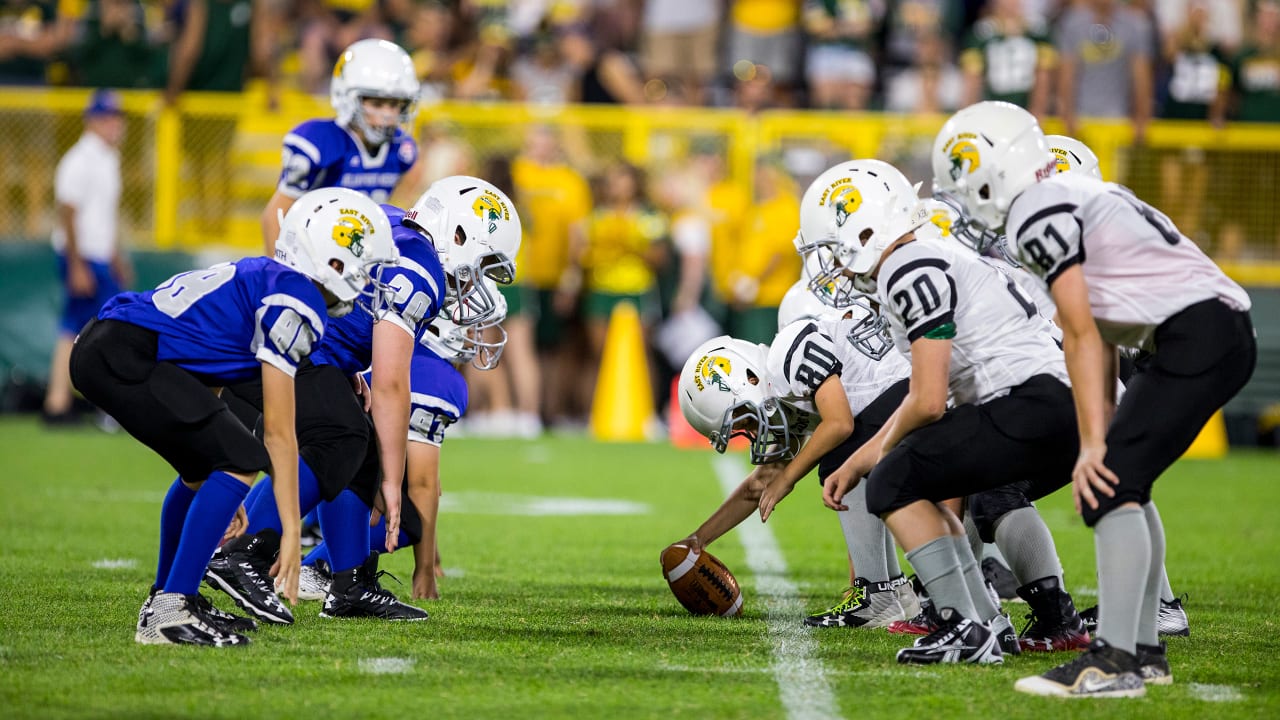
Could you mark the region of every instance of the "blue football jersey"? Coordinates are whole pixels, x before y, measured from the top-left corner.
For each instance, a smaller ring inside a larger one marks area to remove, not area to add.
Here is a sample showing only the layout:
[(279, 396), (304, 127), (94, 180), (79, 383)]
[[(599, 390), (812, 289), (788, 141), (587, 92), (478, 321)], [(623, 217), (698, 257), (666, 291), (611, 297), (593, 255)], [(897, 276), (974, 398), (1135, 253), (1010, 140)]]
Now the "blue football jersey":
[(410, 383), (411, 393), (411, 412), (409, 436), (410, 441), (439, 445), (443, 442), (445, 429), (464, 415), (468, 405), (468, 389), (462, 374), (449, 362), (441, 358), (422, 344), (417, 344), (412, 362)]
[(409, 135), (398, 128), (393, 140), (380, 146), (375, 155), (370, 155), (365, 147), (352, 133), (332, 119), (315, 119), (300, 124), (284, 137), (282, 157), (282, 169), (277, 188), (280, 192), (295, 198), (310, 190), (326, 187), (343, 187), (362, 193), (381, 203), (387, 201), (399, 180), (416, 163), (418, 152), (417, 145)]
[[(417, 232), (399, 224), (404, 212), (393, 206), (383, 205), (393, 225), (393, 237), (401, 259), (397, 265), (383, 267), (381, 279), (396, 292), (389, 305), (380, 311), (378, 321), (391, 322), (417, 338), (420, 331), (438, 312), (445, 294), (444, 273), (435, 249)], [(310, 358), (316, 365), (329, 364), (340, 368), (345, 374), (352, 375), (369, 368), (371, 361), (374, 318), (358, 307), (344, 317), (333, 319), (323, 340)]]
[(288, 267), (267, 257), (253, 257), (176, 275), (151, 291), (122, 293), (109, 300), (98, 314), (99, 319), (123, 321), (153, 330), (159, 335), (157, 360), (172, 363), (200, 377), (211, 386), (245, 382), (259, 375), (262, 363), (270, 364), (293, 376), (299, 363), (318, 346), (328, 322), (325, 300), (312, 280)]

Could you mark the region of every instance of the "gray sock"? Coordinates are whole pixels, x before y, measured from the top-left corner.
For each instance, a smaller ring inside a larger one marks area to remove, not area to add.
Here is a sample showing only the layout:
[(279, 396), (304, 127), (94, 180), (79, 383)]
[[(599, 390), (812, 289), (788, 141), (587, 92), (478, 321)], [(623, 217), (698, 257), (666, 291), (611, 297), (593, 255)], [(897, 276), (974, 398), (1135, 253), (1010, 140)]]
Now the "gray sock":
[(972, 518), (972, 513), (966, 511), (963, 521), (963, 525), (966, 533), (966, 541), (972, 555), (976, 558), (981, 558), (983, 550), (984, 542), (981, 538), (975, 523)]
[(1168, 576), (1166, 566), (1162, 563), (1161, 570), (1161, 587), (1159, 595), (1160, 600), (1166, 603), (1171, 603), (1175, 598)]
[(984, 578), (978, 566), (976, 559), (971, 550), (967, 536), (952, 536), (963, 575), (977, 614), (974, 618), (986, 624), (997, 615), (1000, 609), (992, 600), (986, 589)]
[(943, 535), (905, 554), (923, 585), (937, 609), (949, 607), (968, 619), (976, 619), (978, 615), (964, 578), (951, 536)]
[(884, 535), (885, 540), (886, 566), (890, 579), (901, 577), (903, 573), (898, 556), (896, 544), (891, 532), (886, 528)]
[(1144, 511), (1140, 508), (1120, 508), (1109, 513), (1098, 521), (1094, 529), (1098, 579), (1099, 624), (1096, 635), (1118, 649), (1133, 653), (1137, 642), (1139, 621), (1149, 572), (1151, 567), (1151, 538)]
[(1162, 521), (1154, 503), (1149, 502), (1143, 506), (1151, 545), (1151, 563), (1148, 572), (1138, 625), (1137, 642), (1144, 645), (1159, 645), (1157, 622), (1159, 608), (1160, 592), (1165, 579), (1164, 567), (1165, 539)]
[(887, 581), (895, 576), (889, 574), (885, 554), (885, 536), (889, 534), (883, 522), (877, 517), (868, 513), (866, 503), (866, 481), (854, 488), (843, 500), (849, 509), (837, 513), (856, 576), (864, 578), (872, 584)]
[(1024, 585), (1048, 576), (1057, 577), (1062, 588), (1062, 571), (1053, 537), (1038, 512), (1034, 508), (1028, 507), (1011, 511), (997, 519), (995, 526), (996, 545), (1002, 549), (1009, 566), (1019, 585)]
[(998, 546), (994, 543), (985, 543), (982, 548), (983, 552), (982, 556), (980, 560), (987, 558), (994, 558), (1007, 567), (1009, 564), (1007, 559), (1003, 554)]

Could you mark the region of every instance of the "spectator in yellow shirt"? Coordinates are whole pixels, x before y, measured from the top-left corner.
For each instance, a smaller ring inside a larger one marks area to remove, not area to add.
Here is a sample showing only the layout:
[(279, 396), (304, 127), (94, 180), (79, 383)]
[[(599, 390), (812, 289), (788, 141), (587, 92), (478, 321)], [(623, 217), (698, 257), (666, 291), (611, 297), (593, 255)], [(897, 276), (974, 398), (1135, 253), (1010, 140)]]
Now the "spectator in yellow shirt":
[(734, 255), (737, 259), (736, 266), (728, 277), (729, 309), (725, 325), (726, 332), (733, 337), (759, 343), (769, 343), (776, 333), (778, 308), (785, 293), (801, 274), (801, 260), (794, 250), (793, 241), (798, 224), (799, 206), (795, 184), (783, 169), (775, 164), (765, 161), (757, 165), (755, 176), (756, 200), (743, 225), (739, 244)]

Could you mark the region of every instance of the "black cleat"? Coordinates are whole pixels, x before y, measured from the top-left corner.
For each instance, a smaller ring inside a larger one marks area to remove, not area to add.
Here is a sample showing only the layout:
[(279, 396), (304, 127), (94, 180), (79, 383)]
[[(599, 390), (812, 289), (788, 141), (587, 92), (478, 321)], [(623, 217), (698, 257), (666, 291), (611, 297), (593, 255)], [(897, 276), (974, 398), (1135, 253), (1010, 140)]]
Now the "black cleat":
[(1021, 599), (1017, 593), (1018, 584), (1016, 578), (1008, 567), (998, 559), (994, 557), (986, 557), (981, 559), (981, 570), (985, 581), (994, 587), (1000, 600), (1017, 601)]
[(245, 636), (223, 630), (212, 623), (197, 608), (198, 596), (186, 596), (176, 593), (157, 592), (149, 596), (140, 614), (135, 639), (139, 644), (185, 644), (218, 647), (245, 645), (251, 641)]
[(362, 566), (350, 570), (334, 573), (329, 588), (320, 617), (329, 618), (351, 618), (366, 617), (397, 621), (421, 621), (428, 619), (428, 613), (420, 608), (401, 602), (390, 592), (381, 587), (378, 580), (385, 572), (377, 570), (378, 554), (372, 553)]
[(220, 610), (206, 597), (202, 594), (193, 595), (195, 606), (195, 611), (199, 613), (212, 625), (226, 632), (241, 634), (258, 630), (258, 623), (253, 619), (240, 616)]
[(274, 624), (292, 624), (295, 619), (276, 593), (269, 571), (279, 548), (279, 536), (273, 529), (265, 529), (252, 536), (245, 535), (229, 542), (217, 551), (207, 567), (204, 579), (206, 584), (229, 595), (240, 608), (259, 620)]
[(1054, 668), (1041, 675), (1021, 678), (1014, 685), (1015, 690), (1034, 695), (1081, 698), (1140, 697), (1145, 696), (1145, 685), (1141, 676), (1137, 656), (1113, 647), (1100, 638), (1093, 641), (1088, 650), (1069, 662)]
[(1070, 595), (1062, 589), (1056, 577), (1048, 576), (1018, 588), (1017, 592), (1027, 602), (1031, 609), (1027, 615), (1028, 623), (1018, 639), (1022, 650), (1032, 652), (1049, 652), (1067, 650), (1083, 650), (1088, 648), (1090, 641), (1089, 634), (1075, 608)]
[(938, 612), (940, 627), (930, 635), (924, 638), (915, 646), (901, 649), (897, 654), (897, 662), (904, 664), (971, 663), (978, 664), (999, 664), (1004, 661), (996, 636), (982, 624), (960, 616), (954, 609), (947, 607)]
[(1140, 675), (1146, 685), (1173, 685), (1173, 679), (1170, 667), (1168, 663), (1166, 643), (1162, 642), (1155, 646), (1139, 644), (1136, 646)]

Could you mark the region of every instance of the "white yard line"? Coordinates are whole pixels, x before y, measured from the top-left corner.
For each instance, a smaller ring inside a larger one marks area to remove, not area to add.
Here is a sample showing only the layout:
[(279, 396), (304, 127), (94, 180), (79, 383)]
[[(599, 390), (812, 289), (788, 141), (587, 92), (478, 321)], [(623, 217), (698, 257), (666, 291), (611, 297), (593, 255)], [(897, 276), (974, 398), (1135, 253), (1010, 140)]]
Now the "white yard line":
[[(779, 688), (780, 698), (789, 720), (814, 720), (840, 717), (838, 706), (827, 678), (827, 672), (817, 653), (817, 644), (801, 623), (805, 613), (796, 584), (787, 577), (787, 565), (773, 532), (754, 516), (738, 527), (737, 534), (745, 550), (747, 566), (756, 578), (757, 598), (747, 599), (761, 603), (765, 611), (768, 634), (773, 646), (773, 660), (771, 671)], [(738, 458), (727, 456), (716, 456), (713, 460), (714, 469), (725, 495), (731, 493), (745, 476), (746, 469)]]

